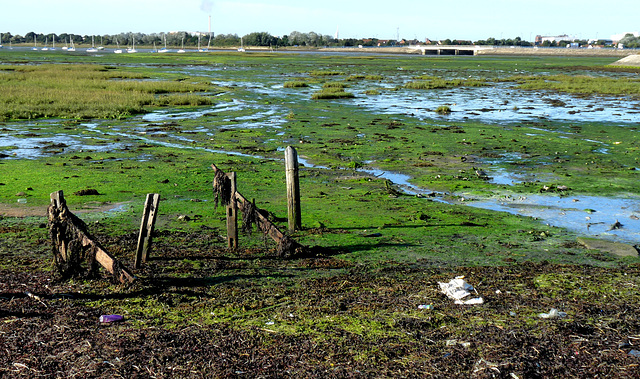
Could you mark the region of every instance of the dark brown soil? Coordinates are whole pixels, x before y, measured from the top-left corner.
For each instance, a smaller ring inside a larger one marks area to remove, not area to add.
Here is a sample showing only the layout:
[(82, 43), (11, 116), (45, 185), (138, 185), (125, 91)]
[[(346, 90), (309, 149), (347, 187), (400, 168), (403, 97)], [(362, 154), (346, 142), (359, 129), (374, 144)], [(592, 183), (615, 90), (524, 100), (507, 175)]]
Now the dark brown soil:
[[(224, 242), (213, 228), (199, 233), (165, 232), (157, 236), (154, 254), (131, 287), (112, 286), (108, 279), (58, 281), (52, 272), (42, 271), (45, 247), (32, 246), (35, 254), (14, 262), (18, 268), (0, 268), (0, 377), (88, 378), (143, 377), (171, 378), (258, 377), (294, 377), (527, 378), (619, 378), (640, 378), (640, 358), (634, 355), (640, 348), (640, 324), (637, 287), (640, 265), (614, 269), (527, 263), (504, 267), (434, 267), (426, 263), (402, 264), (390, 262), (359, 264), (330, 255), (294, 260), (280, 260), (268, 251), (252, 250), (231, 253), (218, 248)], [(446, 281), (463, 274), (485, 300), (484, 305), (458, 306), (439, 292), (438, 282)], [(127, 314), (123, 323), (99, 324), (99, 316), (110, 312), (100, 303), (124, 304), (137, 301), (163, 304), (163, 313)], [(126, 253), (135, 243), (135, 233), (118, 237), (100, 237), (111, 251), (130, 260)], [(202, 309), (220, 309), (226, 307), (240, 311), (213, 322), (195, 317)], [(537, 315), (553, 308), (569, 314), (562, 319), (542, 319)], [(542, 274), (556, 279), (558, 288), (541, 286), (536, 281)], [(418, 305), (433, 303), (433, 310), (418, 310)], [(276, 317), (276, 325), (254, 321)], [(3, 265), (12, 256), (3, 252)], [(611, 288), (613, 282), (623, 287), (618, 291)]]
[[(165, 329), (161, 320), (153, 327), (134, 327), (127, 321), (113, 325), (98, 324), (100, 310), (83, 305), (89, 300), (154, 296), (206, 293), (200, 282), (163, 277), (146, 279), (141, 291), (85, 295), (79, 285), (52, 281), (48, 273), (37, 273), (1, 271), (0, 298), (0, 376), (13, 377), (294, 377), (462, 377), (542, 378), (557, 377), (640, 377), (640, 359), (629, 354), (640, 343), (638, 305), (602, 301), (562, 301), (564, 310), (571, 314), (570, 320), (536, 320), (519, 315), (517, 307), (547, 310), (556, 303), (553, 299), (542, 297), (531, 285), (531, 278), (542, 272), (576, 271), (582, 268), (532, 264), (513, 268), (463, 269), (472, 281), (486, 278), (480, 286), (487, 294), (485, 305), (461, 308), (444, 299), (428, 316), (399, 315), (386, 321), (390, 330), (403, 332), (407, 337), (370, 338), (336, 327), (323, 337), (278, 333), (266, 327), (243, 327), (231, 321), (203, 326), (189, 324)], [(447, 274), (437, 269), (420, 270), (403, 265), (371, 273), (354, 267), (345, 275), (301, 281), (302, 286), (286, 289), (293, 305), (287, 312), (296, 312), (296, 307), (311, 308), (328, 315), (363, 312), (374, 319), (377, 310), (386, 316), (391, 308), (412, 310), (417, 305), (410, 302), (410, 290), (441, 279)], [(251, 303), (264, 288), (248, 288), (243, 282), (244, 292), (228, 291), (234, 283), (222, 284), (218, 302)], [(495, 295), (495, 290), (515, 287), (525, 285), (530, 295)], [(589, 270), (589, 278), (612, 274), (612, 270)], [(332, 263), (330, 257), (319, 261), (307, 260), (309, 267)], [(232, 293), (241, 298), (224, 298)], [(639, 275), (636, 267), (629, 275)], [(375, 287), (388, 289), (371, 292)]]

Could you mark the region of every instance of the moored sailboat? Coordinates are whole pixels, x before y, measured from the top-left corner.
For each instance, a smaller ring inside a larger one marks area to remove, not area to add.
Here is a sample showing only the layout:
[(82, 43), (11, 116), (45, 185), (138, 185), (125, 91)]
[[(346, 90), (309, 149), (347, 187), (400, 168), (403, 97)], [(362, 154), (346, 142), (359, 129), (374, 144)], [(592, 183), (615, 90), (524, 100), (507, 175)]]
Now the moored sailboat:
[(163, 35), (164, 39), (164, 47), (159, 50), (158, 49), (158, 53), (165, 53), (170, 51), (167, 49), (166, 42), (166, 35)]
[(127, 53), (135, 53), (138, 51), (135, 48), (135, 38), (132, 37), (132, 47), (127, 49)]
[(86, 49), (86, 53), (87, 52), (93, 53), (99, 51), (95, 48), (94, 41), (94, 36), (92, 36), (92, 44), (91, 48)]

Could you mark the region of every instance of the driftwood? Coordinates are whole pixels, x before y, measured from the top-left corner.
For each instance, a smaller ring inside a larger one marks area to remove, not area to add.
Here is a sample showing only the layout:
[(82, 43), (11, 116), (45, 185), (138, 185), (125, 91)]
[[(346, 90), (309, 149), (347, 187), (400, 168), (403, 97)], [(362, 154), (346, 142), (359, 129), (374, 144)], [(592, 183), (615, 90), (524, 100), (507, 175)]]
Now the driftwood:
[[(63, 196), (63, 190), (51, 194), (51, 203), (48, 209), (49, 232), (53, 247), (54, 262), (60, 274), (64, 279), (76, 276), (92, 277), (97, 275), (98, 264), (102, 265), (117, 280), (122, 283), (132, 282), (134, 277), (119, 261), (112, 256), (90, 235), (84, 222), (69, 211)], [(87, 267), (83, 267), (82, 263), (86, 261)]]
[[(236, 190), (234, 197), (236, 202), (237, 208), (243, 212), (243, 219), (250, 220), (254, 222), (259, 230), (274, 240), (278, 245), (276, 249), (277, 255), (283, 258), (291, 258), (297, 256), (302, 255), (306, 249), (303, 245), (301, 245), (279, 230), (277, 226), (275, 225), (264, 216), (255, 205)], [(216, 172), (213, 185), (214, 191), (223, 186), (222, 182), (227, 175), (213, 164), (211, 166)], [(250, 228), (243, 221), (243, 229), (246, 230)], [(221, 200), (224, 204), (225, 198), (221, 194)], [(251, 213), (251, 215), (245, 215), (245, 213)], [(234, 195), (229, 193), (228, 196)]]

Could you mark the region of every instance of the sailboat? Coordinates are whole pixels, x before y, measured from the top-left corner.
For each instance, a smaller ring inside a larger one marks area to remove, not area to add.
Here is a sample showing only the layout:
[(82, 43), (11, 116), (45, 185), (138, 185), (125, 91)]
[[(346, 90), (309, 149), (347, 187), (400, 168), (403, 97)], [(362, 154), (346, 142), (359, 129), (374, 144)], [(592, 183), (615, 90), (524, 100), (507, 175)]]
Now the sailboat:
[(34, 37), (34, 47), (31, 49), (35, 51), (38, 50), (37, 46), (37, 42), (35, 34)]
[(101, 35), (101, 41), (100, 46), (97, 47), (97, 48), (99, 51), (104, 50), (103, 42), (103, 38)]
[(162, 36), (164, 37), (164, 48), (161, 48), (159, 51), (158, 49), (158, 53), (164, 53), (169, 52), (169, 51), (166, 46), (166, 35)]
[(117, 49), (114, 50), (114, 53), (117, 54), (121, 54), (123, 52), (121, 48), (120, 50), (119, 44), (117, 38), (115, 38), (116, 43), (117, 45)]
[(181, 49), (178, 50), (177, 53), (185, 53), (184, 46), (184, 37), (182, 37), (182, 45)]
[(129, 49), (127, 49), (127, 53), (135, 53), (138, 51), (135, 48), (135, 38), (132, 37), (132, 47)]
[(2, 41), (2, 35), (0, 32), (0, 48), (3, 48)]
[(204, 52), (204, 51), (201, 47), (201, 34), (199, 34), (198, 37), (198, 47), (197, 51), (200, 52)]
[(70, 36), (69, 41), (70, 39), (70, 45), (67, 49), (67, 51), (75, 52), (76, 50), (72, 39)]
[(95, 48), (94, 41), (94, 36), (92, 36), (92, 47), (87, 49), (86, 48), (86, 52), (92, 53), (97, 52), (99, 51)]
[(244, 52), (246, 51), (244, 47), (243, 46), (243, 39), (241, 36), (241, 46), (242, 47), (238, 48), (238, 52)]
[(55, 35), (52, 35), (52, 48), (49, 49), (53, 51), (55, 51), (56, 50), (55, 45)]
[(45, 46), (40, 50), (44, 51), (48, 51), (50, 49), (47, 47), (48, 43), (48, 36), (45, 40)]

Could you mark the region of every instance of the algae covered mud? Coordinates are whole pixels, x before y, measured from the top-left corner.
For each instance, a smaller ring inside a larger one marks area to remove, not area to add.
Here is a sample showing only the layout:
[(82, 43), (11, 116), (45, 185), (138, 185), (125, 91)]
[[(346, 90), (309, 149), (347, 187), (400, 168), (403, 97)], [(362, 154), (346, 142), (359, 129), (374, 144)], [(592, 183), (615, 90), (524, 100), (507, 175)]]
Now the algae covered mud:
[[(316, 175), (328, 175), (317, 168), (326, 166), (342, 177), (369, 171), (377, 181), (388, 179), (419, 194), (435, 194), (435, 198), (541, 218), (552, 225), (568, 227), (581, 234), (592, 234), (638, 244), (640, 207), (637, 197), (640, 80), (636, 68), (610, 68), (613, 58), (523, 57), (433, 57), (368, 55), (260, 54), (215, 53), (192, 56), (142, 54), (131, 56), (92, 56), (2, 52), (0, 71), (4, 106), (1, 142), (2, 202), (15, 203), (17, 193), (31, 205), (44, 206), (50, 193), (65, 186), (97, 188), (108, 196), (89, 201), (138, 201), (144, 190), (166, 190), (156, 183), (169, 180), (177, 187), (192, 185), (196, 179), (184, 173), (206, 176), (205, 164), (198, 164), (204, 155), (220, 161), (233, 157), (229, 164), (262, 172), (271, 160), (280, 161), (284, 147), (294, 145)], [(31, 78), (34, 86), (72, 74), (76, 68), (93, 97), (106, 90), (110, 95), (83, 102), (82, 92), (66, 96), (68, 89), (61, 84), (40, 96), (28, 88)], [(204, 196), (206, 185), (201, 188), (179, 188), (176, 199)], [(280, 180), (270, 174), (273, 184), (253, 182), (249, 185), (272, 196)], [(308, 213), (307, 225), (328, 225), (332, 217), (320, 218), (320, 211)], [(325, 180), (310, 185), (310, 197), (323, 198), (322, 186), (332, 182)], [(176, 211), (197, 212), (179, 202), (170, 206)], [(115, 112), (108, 112), (108, 98), (119, 98)], [(567, 199), (580, 206), (550, 205)], [(46, 115), (47, 119), (19, 120), (31, 116)], [(33, 174), (43, 179), (42, 186), (36, 186)], [(527, 206), (512, 207), (525, 197)], [(565, 224), (567, 213), (579, 213)], [(618, 220), (622, 227), (607, 230)], [(249, 167), (239, 162), (259, 163)], [(546, 210), (531, 214), (531, 208)], [(64, 66), (65, 74), (55, 71)]]

